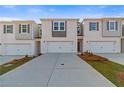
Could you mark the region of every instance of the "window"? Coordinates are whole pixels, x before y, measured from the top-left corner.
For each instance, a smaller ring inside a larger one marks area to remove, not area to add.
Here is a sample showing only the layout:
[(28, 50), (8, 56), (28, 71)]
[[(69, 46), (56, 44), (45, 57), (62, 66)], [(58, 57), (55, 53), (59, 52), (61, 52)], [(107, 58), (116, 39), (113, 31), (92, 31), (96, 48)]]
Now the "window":
[(54, 30), (59, 30), (59, 27), (58, 22), (54, 22)]
[(62, 21), (58, 22), (53, 22), (53, 31), (65, 31), (65, 22), (60, 22)]
[(60, 30), (64, 30), (65, 28), (65, 23), (64, 22), (60, 22)]
[(4, 25), (4, 33), (13, 33), (13, 25)]
[(117, 31), (118, 26), (118, 22), (114, 21), (111, 21), (107, 22), (107, 30), (110, 31)]
[(89, 30), (92, 31), (98, 31), (99, 29), (99, 25), (98, 27), (99, 23), (97, 22), (90, 22), (89, 25)]
[(30, 33), (30, 24), (26, 25), (25, 24), (23, 25), (20, 24), (19, 27), (19, 33)]
[(27, 25), (22, 25), (22, 33), (26, 33), (27, 31)]
[(110, 30), (115, 30), (115, 22), (109, 22), (110, 25), (109, 26)]

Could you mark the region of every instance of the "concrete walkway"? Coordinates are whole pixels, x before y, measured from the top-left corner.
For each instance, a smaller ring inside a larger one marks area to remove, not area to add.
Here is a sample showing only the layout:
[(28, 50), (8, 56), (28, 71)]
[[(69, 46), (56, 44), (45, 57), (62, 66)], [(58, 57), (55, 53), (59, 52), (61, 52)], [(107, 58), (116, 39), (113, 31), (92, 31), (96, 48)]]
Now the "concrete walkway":
[(81, 59), (75, 54), (44, 54), (46, 55), (41, 55), (41, 56), (34, 59), (30, 62), (23, 65), (12, 71), (1, 76), (0, 77), (0, 86), (3, 87), (105, 87), (114, 86), (113, 84), (96, 71), (90, 66)]

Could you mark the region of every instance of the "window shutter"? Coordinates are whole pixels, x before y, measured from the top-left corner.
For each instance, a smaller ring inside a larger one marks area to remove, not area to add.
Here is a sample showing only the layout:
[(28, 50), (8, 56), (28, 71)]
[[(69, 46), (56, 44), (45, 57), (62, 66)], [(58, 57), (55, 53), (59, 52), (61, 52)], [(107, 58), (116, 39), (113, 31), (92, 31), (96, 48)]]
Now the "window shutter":
[(3, 32), (6, 33), (6, 25), (4, 25)]
[(65, 38), (67, 35), (67, 21), (65, 21)]
[(54, 30), (53, 25), (53, 20), (52, 23), (52, 32)]
[(91, 23), (89, 23), (89, 31), (91, 31)]
[(52, 38), (54, 36), (53, 33), (53, 28), (54, 30), (53, 25), (53, 21), (51, 22), (52, 26), (51, 29), (52, 27), (51, 31), (52, 29)]
[(116, 26), (116, 30), (118, 30), (118, 23), (117, 20), (115, 24), (116, 24), (115, 28)]
[(13, 25), (11, 25), (12, 29), (12, 32), (10, 33), (13, 33)]
[(19, 24), (19, 33), (21, 33), (21, 24)]
[(99, 31), (99, 22), (97, 22), (97, 31)]
[(67, 21), (65, 21), (65, 31), (67, 31)]
[(109, 22), (107, 22), (107, 30), (109, 30)]
[(28, 33), (30, 33), (30, 24), (28, 24)]
[(124, 36), (124, 25), (122, 23), (122, 36)]

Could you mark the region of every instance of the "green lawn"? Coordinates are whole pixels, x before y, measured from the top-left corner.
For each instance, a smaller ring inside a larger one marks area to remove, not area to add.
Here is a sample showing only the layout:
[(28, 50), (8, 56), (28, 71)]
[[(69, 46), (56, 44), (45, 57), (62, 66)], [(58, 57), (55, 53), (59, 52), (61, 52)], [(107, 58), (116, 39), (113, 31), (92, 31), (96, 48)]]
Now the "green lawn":
[(21, 66), (22, 65), (25, 63), (26, 63), (34, 58), (32, 57), (26, 57), (16, 60), (14, 60), (10, 62), (6, 63), (2, 65), (0, 65), (0, 75), (2, 75), (16, 68), (17, 67)]
[(111, 61), (103, 57), (96, 55), (87, 53), (83, 53), (85, 54), (77, 55), (82, 59), (86, 61), (84, 62), (86, 62), (90, 65), (100, 73), (114, 84), (119, 87), (124, 87), (124, 65), (119, 64)]
[(122, 87), (124, 87), (124, 65), (118, 64), (114, 62), (110, 61), (85, 61), (94, 68), (104, 76), (108, 79), (114, 84), (117, 86)]

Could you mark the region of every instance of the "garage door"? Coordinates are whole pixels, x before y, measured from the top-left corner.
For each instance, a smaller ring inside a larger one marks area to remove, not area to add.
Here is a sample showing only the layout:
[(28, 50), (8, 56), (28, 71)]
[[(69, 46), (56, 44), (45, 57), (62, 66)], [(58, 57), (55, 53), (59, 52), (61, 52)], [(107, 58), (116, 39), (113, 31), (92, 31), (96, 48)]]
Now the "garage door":
[(5, 44), (4, 47), (4, 54), (7, 55), (30, 55), (31, 53), (31, 45), (27, 43), (25, 44)]
[(89, 42), (89, 48), (91, 52), (100, 53), (111, 53), (115, 52), (115, 48), (116, 42), (112, 41), (108, 42), (109, 41), (102, 41), (100, 42), (93, 41)]
[(47, 52), (50, 53), (60, 53), (69, 52), (73, 52), (73, 42), (47, 42)]

